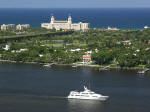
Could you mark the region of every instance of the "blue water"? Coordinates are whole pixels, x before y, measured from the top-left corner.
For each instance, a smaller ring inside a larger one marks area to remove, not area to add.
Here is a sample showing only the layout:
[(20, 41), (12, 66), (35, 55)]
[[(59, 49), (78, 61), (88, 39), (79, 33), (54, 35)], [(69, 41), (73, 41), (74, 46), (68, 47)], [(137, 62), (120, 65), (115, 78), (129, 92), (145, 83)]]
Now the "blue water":
[(115, 8), (111, 9), (112, 8), (104, 9), (106, 8), (102, 8), (100, 9), (0, 9), (0, 24), (7, 24), (11, 23), (16, 24), (31, 24), (32, 27), (40, 27), (40, 24), (44, 22), (49, 22), (51, 14), (53, 14), (56, 18), (57, 19), (67, 19), (67, 17), (70, 13), (71, 14), (73, 18), (73, 22), (77, 22), (81, 21), (84, 22), (88, 22), (90, 23), (92, 28), (107, 28), (108, 26), (121, 28), (122, 29), (144, 29), (142, 28), (146, 25), (150, 26), (150, 8), (143, 8), (137, 9), (133, 8), (127, 9), (119, 9)]
[[(64, 66), (53, 66), (50, 68), (45, 68), (41, 66), (35, 65), (13, 64), (0, 64), (0, 112), (150, 112), (150, 72), (148, 72), (144, 75), (137, 74), (137, 71), (118, 70), (100, 71), (94, 69), (96, 68), (79, 67), (75, 68)], [(109, 99), (105, 102), (86, 100), (69, 100), (65, 97), (68, 96), (69, 92), (73, 90), (77, 90), (82, 91), (84, 85), (87, 86), (90, 84), (91, 89), (97, 93), (104, 95), (108, 95)]]

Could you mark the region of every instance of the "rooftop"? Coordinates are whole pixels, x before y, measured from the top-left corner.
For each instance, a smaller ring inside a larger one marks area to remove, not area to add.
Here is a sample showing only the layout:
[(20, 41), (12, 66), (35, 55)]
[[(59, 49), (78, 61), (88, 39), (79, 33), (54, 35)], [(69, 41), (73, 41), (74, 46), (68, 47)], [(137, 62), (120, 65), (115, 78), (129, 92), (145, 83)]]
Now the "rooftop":
[(68, 21), (54, 21), (54, 23), (68, 23)]

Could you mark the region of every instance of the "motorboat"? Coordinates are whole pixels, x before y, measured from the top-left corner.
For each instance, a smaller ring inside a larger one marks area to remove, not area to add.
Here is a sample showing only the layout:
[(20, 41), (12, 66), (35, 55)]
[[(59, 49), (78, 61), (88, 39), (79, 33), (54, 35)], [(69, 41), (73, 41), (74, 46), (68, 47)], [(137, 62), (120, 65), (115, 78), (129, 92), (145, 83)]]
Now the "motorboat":
[(90, 90), (86, 87), (84, 85), (84, 91), (79, 92), (77, 91), (71, 91), (68, 97), (68, 99), (81, 99), (94, 100), (99, 100), (104, 101), (108, 99), (110, 97), (108, 96), (104, 96), (100, 94), (98, 94)]
[(44, 65), (42, 66), (44, 67), (51, 67), (51, 64), (46, 64)]

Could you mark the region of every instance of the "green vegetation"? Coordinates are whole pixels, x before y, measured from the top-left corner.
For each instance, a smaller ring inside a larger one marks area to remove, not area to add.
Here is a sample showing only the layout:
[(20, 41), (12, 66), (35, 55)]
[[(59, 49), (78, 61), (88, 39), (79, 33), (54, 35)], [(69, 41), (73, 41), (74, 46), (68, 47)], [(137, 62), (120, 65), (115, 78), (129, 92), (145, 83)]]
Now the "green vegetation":
[[(10, 60), (28, 62), (52, 62), (64, 64), (68, 64), (77, 62), (82, 61), (82, 55), (84, 55), (86, 51), (92, 50), (92, 59), (95, 64), (104, 65), (109, 65), (113, 67), (150, 67), (150, 29), (144, 30), (130, 30), (108, 31), (99, 31), (91, 29), (87, 32), (71, 32), (60, 31), (60, 32), (45, 30), (47, 29), (41, 29), (35, 28), (33, 29), (29, 29), (23, 34), (17, 34), (11, 31), (4, 32), (0, 30), (0, 54), (2, 60)], [(83, 50), (73, 52), (69, 51), (72, 49), (76, 49), (79, 48)], [(10, 45), (10, 50), (4, 50), (5, 45)], [(20, 49), (28, 49), (24, 51), (20, 51)]]
[(2, 38), (4, 36), (8, 36), (17, 35), (13, 32), (9, 31), (1, 31), (0, 29), (0, 38)]

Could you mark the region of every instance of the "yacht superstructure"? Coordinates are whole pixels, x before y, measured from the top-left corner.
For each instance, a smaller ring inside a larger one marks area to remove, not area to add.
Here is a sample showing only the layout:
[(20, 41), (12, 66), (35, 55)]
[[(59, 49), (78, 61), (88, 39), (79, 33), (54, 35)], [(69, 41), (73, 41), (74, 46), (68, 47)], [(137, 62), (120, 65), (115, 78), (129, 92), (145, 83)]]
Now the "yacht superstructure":
[(75, 91), (71, 91), (68, 97), (70, 99), (84, 99), (95, 100), (99, 100), (104, 101), (108, 99), (110, 97), (108, 96), (104, 96), (100, 94), (98, 94), (90, 90), (86, 87), (84, 85), (84, 91), (80, 92)]

